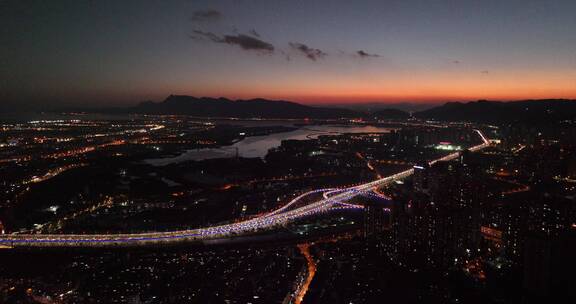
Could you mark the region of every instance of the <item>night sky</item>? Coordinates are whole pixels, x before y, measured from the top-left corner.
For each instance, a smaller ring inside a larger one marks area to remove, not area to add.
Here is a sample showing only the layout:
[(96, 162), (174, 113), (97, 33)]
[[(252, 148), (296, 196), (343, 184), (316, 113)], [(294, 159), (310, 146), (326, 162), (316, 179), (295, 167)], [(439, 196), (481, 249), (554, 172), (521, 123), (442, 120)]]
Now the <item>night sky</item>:
[(454, 1), (295, 1), (190, 1), (81, 1), (0, 1), (0, 101), (35, 104), (126, 105), (145, 100), (161, 100), (170, 94), (219, 97), (284, 99), (307, 103), (381, 102), (432, 102), (481, 99), (504, 100), (535, 98), (576, 98), (576, 1), (498, 0)]

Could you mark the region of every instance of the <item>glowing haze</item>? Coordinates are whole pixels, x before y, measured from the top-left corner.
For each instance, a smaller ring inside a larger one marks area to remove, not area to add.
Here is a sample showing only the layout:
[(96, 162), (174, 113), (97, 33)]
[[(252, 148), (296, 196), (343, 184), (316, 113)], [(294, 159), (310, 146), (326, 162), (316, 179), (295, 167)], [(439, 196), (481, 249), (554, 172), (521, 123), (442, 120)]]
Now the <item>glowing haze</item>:
[(495, 1), (405, 1), (240, 1), (8, 1), (0, 1), (0, 99), (9, 102), (46, 103), (87, 105), (102, 104), (127, 105), (143, 100), (160, 100), (170, 94), (238, 98), (286, 99), (306, 103), (392, 102), (436, 102), (458, 100), (492, 99), (501, 100), (551, 98), (576, 98), (576, 1)]

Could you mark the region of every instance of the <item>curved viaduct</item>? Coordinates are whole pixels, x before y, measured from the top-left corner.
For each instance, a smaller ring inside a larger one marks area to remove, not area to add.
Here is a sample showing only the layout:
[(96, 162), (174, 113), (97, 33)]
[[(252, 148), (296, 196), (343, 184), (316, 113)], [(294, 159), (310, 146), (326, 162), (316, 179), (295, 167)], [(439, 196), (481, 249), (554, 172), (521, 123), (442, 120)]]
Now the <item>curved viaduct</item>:
[[(32, 248), (55, 247), (106, 247), (159, 245), (177, 242), (194, 242), (227, 238), (264, 231), (305, 217), (334, 210), (360, 209), (362, 206), (346, 203), (350, 199), (359, 195), (368, 195), (377, 196), (371, 189), (389, 184), (397, 180), (403, 179), (413, 174), (415, 169), (409, 169), (390, 176), (349, 188), (339, 189), (321, 189), (310, 191), (299, 196), (280, 208), (276, 210), (258, 217), (235, 223), (196, 229), (165, 232), (157, 232), (126, 234), (88, 234), (84, 235), (72, 234), (18, 234), (0, 235), (0, 248), (13, 248), (28, 247)], [(307, 195), (320, 192), (324, 194), (322, 199), (294, 209), (294, 205)], [(470, 151), (477, 151), (489, 146), (489, 140), (478, 130), (474, 130), (482, 138), (482, 144), (471, 147)], [(441, 161), (453, 160), (459, 156), (459, 151), (429, 162), (431, 164)]]

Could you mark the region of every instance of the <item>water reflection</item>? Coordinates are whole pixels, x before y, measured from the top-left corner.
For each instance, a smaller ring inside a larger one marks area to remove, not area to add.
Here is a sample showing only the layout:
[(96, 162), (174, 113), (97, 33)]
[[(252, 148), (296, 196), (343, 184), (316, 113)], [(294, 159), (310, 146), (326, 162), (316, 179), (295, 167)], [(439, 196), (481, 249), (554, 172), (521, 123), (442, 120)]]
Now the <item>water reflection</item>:
[(145, 160), (146, 163), (157, 166), (162, 166), (192, 160), (201, 160), (219, 158), (226, 158), (235, 157), (237, 152), (239, 156), (248, 158), (259, 157), (264, 157), (267, 153), (269, 149), (280, 146), (282, 140), (303, 140), (316, 138), (321, 135), (352, 133), (385, 133), (390, 132), (391, 128), (385, 128), (370, 126), (355, 127), (327, 125), (317, 126), (304, 127), (293, 131), (273, 134), (262, 136), (256, 136), (248, 137), (232, 145), (218, 148), (208, 148), (188, 150), (177, 156), (173, 157)]

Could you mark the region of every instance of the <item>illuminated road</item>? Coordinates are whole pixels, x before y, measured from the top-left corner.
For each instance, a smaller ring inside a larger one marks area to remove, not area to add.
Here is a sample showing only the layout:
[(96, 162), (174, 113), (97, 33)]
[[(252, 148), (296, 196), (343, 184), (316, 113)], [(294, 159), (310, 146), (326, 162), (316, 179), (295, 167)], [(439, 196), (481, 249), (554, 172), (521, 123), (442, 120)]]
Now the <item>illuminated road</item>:
[(316, 264), (310, 252), (310, 244), (302, 244), (297, 246), (300, 251), (305, 258), (307, 262), (307, 274), (305, 279), (299, 287), (300, 288), (296, 291), (296, 295), (295, 299), (294, 304), (301, 304), (304, 298), (315, 275), (317, 269)]
[[(371, 182), (343, 189), (319, 189), (302, 194), (277, 210), (255, 218), (235, 223), (196, 229), (165, 232), (158, 232), (127, 234), (88, 234), (84, 235), (70, 234), (22, 234), (0, 235), (0, 248), (33, 247), (104, 247), (156, 245), (168, 243), (189, 242), (199, 242), (208, 240), (228, 238), (241, 235), (250, 234), (263, 231), (289, 223), (313, 215), (338, 210), (362, 209), (362, 206), (347, 203), (345, 202), (359, 195), (367, 195), (382, 199), (387, 198), (371, 191), (375, 188), (386, 185), (405, 178), (413, 174), (415, 169), (410, 169)], [(323, 193), (323, 199), (296, 208), (297, 203), (305, 197), (314, 193)], [(479, 130), (475, 130), (484, 143), (470, 148), (471, 151), (477, 151), (489, 146), (489, 142)], [(455, 152), (436, 160), (431, 161), (430, 165), (440, 161), (446, 161), (456, 159), (461, 153)]]

